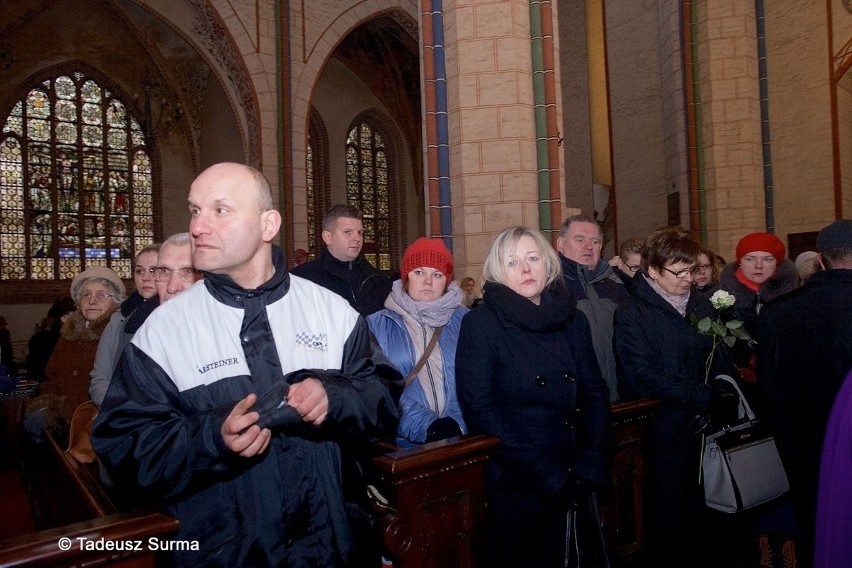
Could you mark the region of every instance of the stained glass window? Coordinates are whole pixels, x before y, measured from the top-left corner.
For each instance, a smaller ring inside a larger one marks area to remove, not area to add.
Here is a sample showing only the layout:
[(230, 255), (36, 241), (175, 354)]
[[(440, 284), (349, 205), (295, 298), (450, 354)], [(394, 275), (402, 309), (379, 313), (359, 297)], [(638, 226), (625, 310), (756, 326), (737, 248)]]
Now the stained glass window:
[(356, 205), (363, 211), (364, 237), (363, 251), (366, 258), (375, 266), (381, 270), (391, 270), (391, 241), (392, 235), (390, 219), (389, 173), (388, 150), (383, 137), (376, 128), (367, 122), (360, 122), (348, 135), (346, 153), (346, 178), (348, 202)]
[(315, 213), (315, 195), (314, 172), (313, 147), (309, 137), (306, 160), (306, 187), (307, 209), (308, 245), (309, 256), (312, 260), (315, 256), (314, 251), (318, 250), (317, 247), (317, 232), (315, 229), (317, 220)]
[(0, 133), (0, 277), (5, 281), (48, 281), (72, 278), (89, 266), (109, 266), (125, 279), (132, 279), (132, 262), (136, 252), (154, 240), (152, 162), (142, 128), (123, 102), (111, 92), (83, 72), (74, 72), (46, 80), (30, 89), (26, 96), (15, 103)]

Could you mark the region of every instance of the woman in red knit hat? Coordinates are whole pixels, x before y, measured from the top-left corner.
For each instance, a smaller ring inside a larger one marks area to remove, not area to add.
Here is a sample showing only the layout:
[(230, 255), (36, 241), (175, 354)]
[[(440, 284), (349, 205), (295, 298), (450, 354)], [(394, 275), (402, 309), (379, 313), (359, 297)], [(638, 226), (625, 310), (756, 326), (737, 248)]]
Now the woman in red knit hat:
[(456, 394), (455, 365), (456, 348), (462, 318), (469, 310), (461, 304), (462, 290), (453, 281), (454, 264), (452, 255), (441, 239), (419, 238), (407, 248), (403, 254), (400, 279), (394, 282), (384, 309), (369, 316), (367, 320), (383, 351), (398, 370), (406, 376), (406, 385), (400, 400), (400, 418), (397, 443), (403, 446), (435, 441), (467, 433)]
[[(771, 233), (757, 232), (745, 236), (738, 243), (736, 249), (736, 262), (730, 263), (723, 268), (720, 278), (719, 288), (734, 295), (736, 313), (750, 335), (760, 341), (757, 335), (758, 317), (765, 304), (795, 289), (799, 284), (799, 275), (795, 263), (785, 257), (786, 250), (782, 241)], [(768, 568), (775, 566), (795, 566), (795, 548), (793, 542), (796, 531), (789, 502), (784, 498), (764, 510), (764, 515), (757, 520), (758, 543), (761, 550), (761, 555), (758, 566)], [(734, 358), (743, 380), (748, 383), (754, 383), (755, 351), (745, 342), (737, 342), (734, 349)], [(748, 399), (760, 401), (754, 385), (743, 385)]]

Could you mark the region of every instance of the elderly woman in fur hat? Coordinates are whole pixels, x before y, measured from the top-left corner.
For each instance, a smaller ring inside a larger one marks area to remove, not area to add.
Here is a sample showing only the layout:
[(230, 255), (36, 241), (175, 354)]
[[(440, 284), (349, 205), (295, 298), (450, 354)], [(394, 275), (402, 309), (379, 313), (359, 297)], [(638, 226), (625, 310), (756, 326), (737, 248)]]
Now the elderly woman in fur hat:
[(113, 270), (103, 267), (91, 267), (80, 273), (73, 280), (71, 286), (71, 296), (78, 308), (69, 316), (62, 326), (59, 339), (45, 369), (46, 379), (41, 391), (65, 396), (66, 408), (70, 414), (78, 405), (89, 400), (88, 390), (90, 373), (93, 367), (99, 339), (111, 316), (126, 298), (126, 291), (123, 281)]

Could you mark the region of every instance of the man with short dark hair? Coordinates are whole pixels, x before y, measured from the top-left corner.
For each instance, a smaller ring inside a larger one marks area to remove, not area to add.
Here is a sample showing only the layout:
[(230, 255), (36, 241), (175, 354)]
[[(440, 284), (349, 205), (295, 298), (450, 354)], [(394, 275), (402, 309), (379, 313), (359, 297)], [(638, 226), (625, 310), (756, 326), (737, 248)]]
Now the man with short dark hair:
[(368, 262), (361, 252), (364, 233), (361, 210), (350, 204), (340, 204), (332, 206), (323, 218), (322, 229), (322, 238), (327, 247), (317, 259), (293, 268), (292, 273), (322, 286), (336, 293), (344, 298), (364, 317), (381, 310), (391, 289), (392, 282)]
[(601, 259), (603, 240), (600, 227), (596, 221), (586, 215), (576, 215), (567, 217), (560, 228), (557, 246), (565, 282), (577, 300), (577, 306), (587, 317), (592, 332), (593, 344), (599, 365), (609, 388), (611, 401), (619, 399), (615, 357), (612, 344), (614, 312), (618, 305), (629, 298), (629, 293), (614, 272), (613, 267)]
[(123, 353), (92, 432), (94, 448), (110, 470), (117, 491), (127, 491), (162, 504), (181, 523), (169, 561), (179, 566), (345, 566), (354, 545), (341, 492), (341, 442), (395, 433), (398, 414), (390, 388), (398, 395), (403, 380), (372, 342), (366, 322), (343, 299), (317, 285), (287, 273), (284, 252), (274, 244), (282, 219), (272, 205), (270, 185), (259, 171), (244, 165), (226, 162), (209, 167), (191, 184), (189, 199), (192, 266), (204, 272), (205, 280), (158, 307), (146, 320)]
[(846, 375), (852, 367), (852, 220), (840, 219), (820, 231), (816, 242), (820, 264), (826, 269), (816, 273), (801, 287), (769, 303), (760, 317), (757, 336), (757, 379), (764, 397), (768, 416), (775, 429), (776, 438), (791, 486), (790, 491), (801, 541), (798, 553), (799, 561), (807, 566), (812, 564), (816, 500), (820, 460), (826, 426), (832, 405)]

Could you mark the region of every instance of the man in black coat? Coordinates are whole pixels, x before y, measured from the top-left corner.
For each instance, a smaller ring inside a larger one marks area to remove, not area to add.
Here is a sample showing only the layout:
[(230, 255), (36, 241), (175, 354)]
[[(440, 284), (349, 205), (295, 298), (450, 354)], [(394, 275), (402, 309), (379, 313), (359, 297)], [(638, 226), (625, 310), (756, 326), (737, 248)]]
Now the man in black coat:
[(390, 292), (392, 283), (361, 254), (364, 233), (361, 210), (351, 204), (339, 204), (332, 207), (324, 217), (322, 227), (322, 237), (327, 247), (317, 259), (295, 267), (291, 270), (291, 274), (305, 278), (338, 294), (344, 298), (364, 317), (382, 309), (386, 298)]
[(795, 514), (801, 540), (798, 558), (808, 566), (812, 562), (816, 500), (820, 458), (827, 421), (835, 398), (844, 378), (852, 366), (852, 220), (839, 219), (819, 232), (817, 242), (820, 263), (826, 269), (813, 275), (804, 286), (768, 304), (759, 321), (757, 340), (757, 379), (763, 393), (769, 419), (775, 428), (777, 442), (788, 474)]
[(627, 300), (630, 294), (611, 266), (601, 258), (603, 239), (600, 227), (595, 220), (585, 215), (575, 215), (567, 217), (560, 228), (557, 248), (565, 282), (577, 301), (577, 308), (585, 314), (590, 325), (595, 353), (603, 376), (609, 388), (609, 400), (614, 401), (619, 398), (616, 364), (612, 343), (613, 333), (613, 318), (616, 308)]

